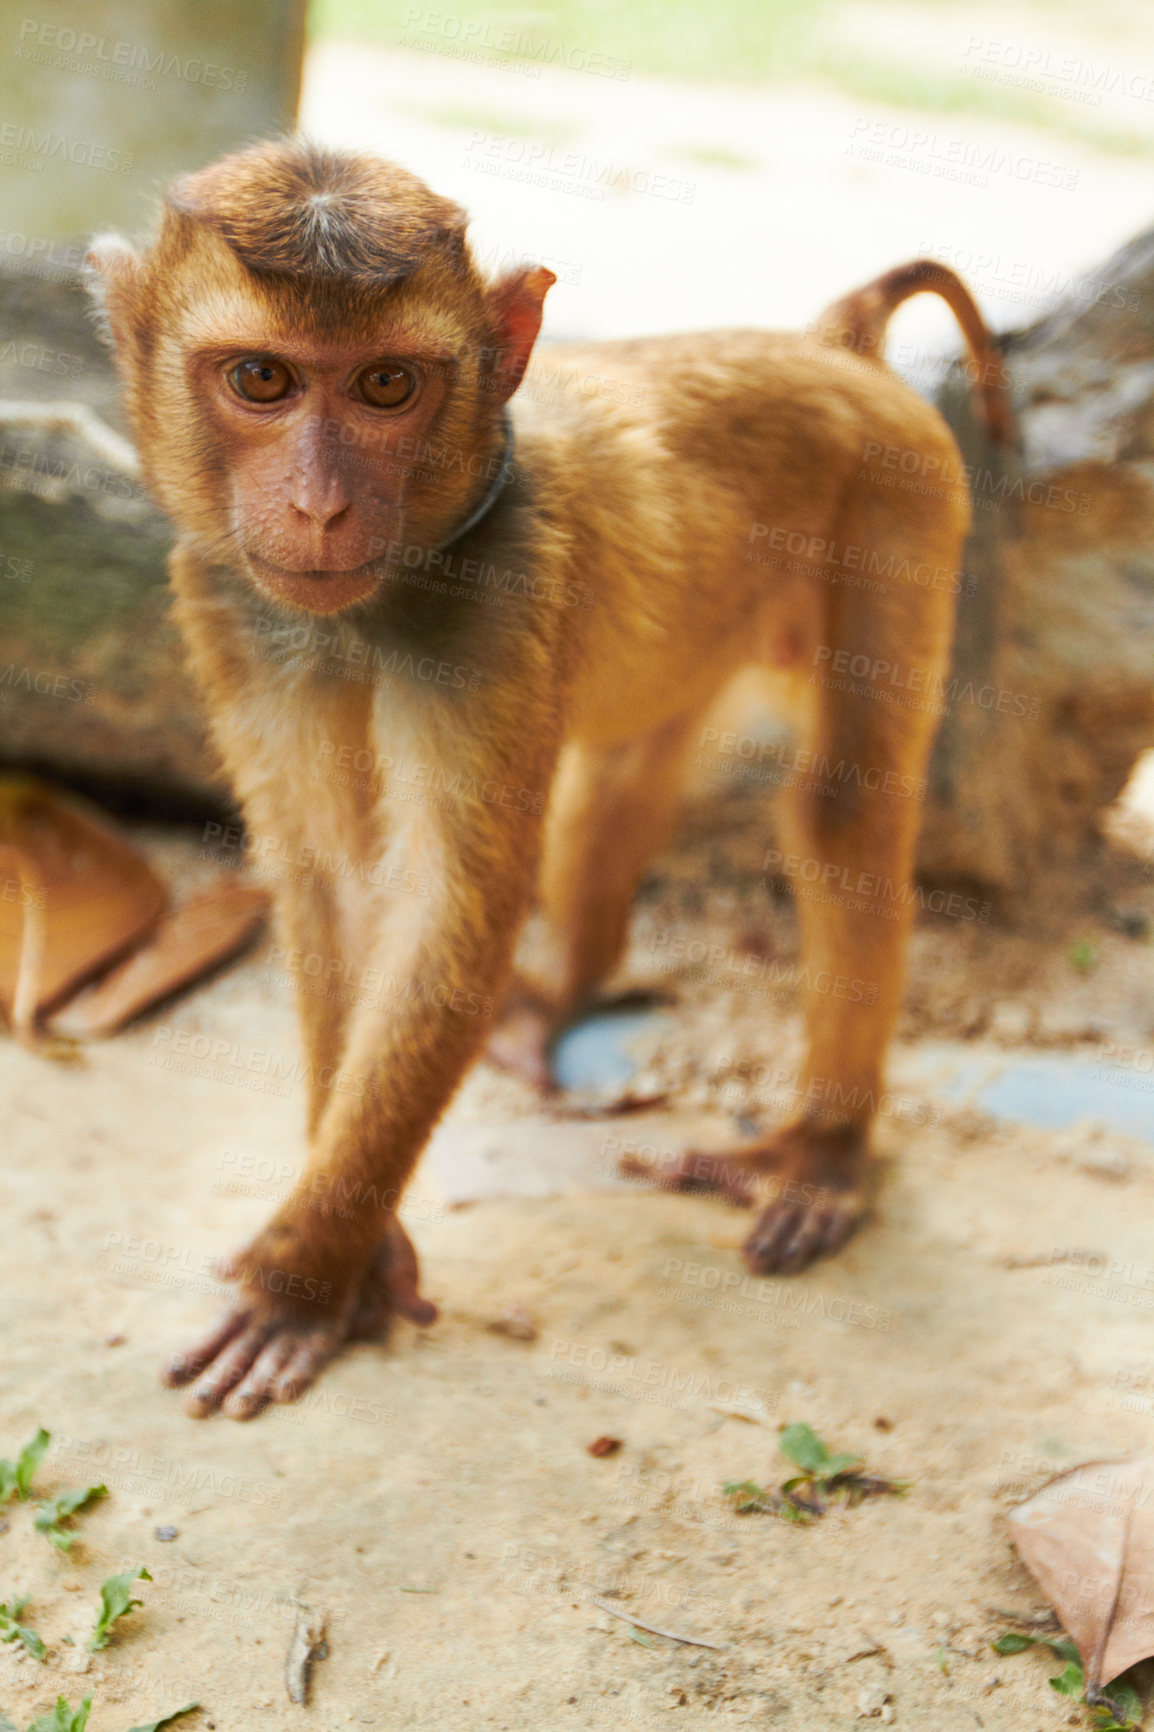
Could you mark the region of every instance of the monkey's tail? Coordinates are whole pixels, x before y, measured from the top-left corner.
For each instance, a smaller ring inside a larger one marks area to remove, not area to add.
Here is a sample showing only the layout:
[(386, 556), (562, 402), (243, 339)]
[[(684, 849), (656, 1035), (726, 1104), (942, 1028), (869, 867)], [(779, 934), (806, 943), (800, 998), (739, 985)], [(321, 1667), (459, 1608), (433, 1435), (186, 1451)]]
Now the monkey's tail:
[(976, 392), (990, 437), (1001, 444), (1011, 440), (1014, 430), (1005, 363), (967, 287), (952, 270), (930, 259), (918, 259), (890, 271), (829, 307), (818, 322), (818, 334), (824, 342), (881, 361), (887, 323), (898, 306), (920, 292), (936, 293), (947, 303), (961, 327), (976, 368)]

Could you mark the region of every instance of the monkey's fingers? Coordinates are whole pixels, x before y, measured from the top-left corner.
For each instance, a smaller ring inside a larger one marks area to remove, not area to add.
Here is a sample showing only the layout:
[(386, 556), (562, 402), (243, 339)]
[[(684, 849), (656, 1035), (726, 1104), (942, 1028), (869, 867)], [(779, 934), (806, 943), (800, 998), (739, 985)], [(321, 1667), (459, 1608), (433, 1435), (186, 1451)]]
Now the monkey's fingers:
[(372, 1339), (386, 1336), (392, 1317), (400, 1315), (419, 1325), (427, 1325), (436, 1320), (438, 1313), (436, 1305), (422, 1297), (419, 1292), (420, 1272), (416, 1250), (399, 1221), (393, 1216), (385, 1240), (376, 1252), (364, 1279), (349, 1332), (353, 1338)]
[(438, 1313), (436, 1305), (419, 1294), (420, 1272), (416, 1250), (400, 1222), (393, 1216), (387, 1243), (388, 1259), (385, 1275), (386, 1286), (393, 1309), (399, 1314), (420, 1325), (427, 1325), (436, 1320)]
[(247, 1324), (216, 1356), (195, 1382), (184, 1400), (184, 1409), (192, 1417), (205, 1417), (219, 1407), (233, 1388), (244, 1379), (266, 1343), (274, 1326), (266, 1319)]
[(297, 1336), (294, 1342), (292, 1355), (269, 1383), (267, 1391), (268, 1398), (279, 1403), (290, 1403), (299, 1399), (309, 1388), (340, 1345), (340, 1337), (329, 1331), (314, 1331), (303, 1338)]
[(251, 1318), (247, 1308), (233, 1306), (220, 1320), (210, 1333), (189, 1349), (174, 1356), (162, 1369), (161, 1379), (168, 1387), (179, 1387), (195, 1379), (217, 1356), (238, 1333)]
[(221, 1404), (221, 1411), (230, 1418), (243, 1421), (255, 1417), (272, 1398), (272, 1391), (285, 1367), (296, 1352), (299, 1345), (299, 1338), (287, 1332), (274, 1335), (258, 1353), (241, 1381), (234, 1387)]
[(750, 1269), (756, 1274), (793, 1273), (802, 1270), (819, 1257), (832, 1254), (844, 1244), (861, 1218), (862, 1208), (857, 1196), (848, 1193), (842, 1198), (828, 1198), (821, 1203), (802, 1203), (780, 1199), (769, 1204), (759, 1217), (743, 1248), (744, 1257)]
[(346, 1339), (346, 1322), (336, 1322), (322, 1327), (302, 1325), (298, 1317), (286, 1312), (252, 1323), (224, 1347), (184, 1400), (185, 1410), (195, 1417), (202, 1417), (218, 1409), (228, 1417), (242, 1421), (255, 1417), (269, 1402), (291, 1402), (301, 1397)]
[(687, 1151), (670, 1165), (659, 1169), (633, 1156), (625, 1155), (619, 1164), (619, 1170), (624, 1176), (649, 1178), (662, 1190), (719, 1195), (732, 1206), (747, 1208), (753, 1205), (756, 1195), (755, 1172), (734, 1153), (716, 1154)]

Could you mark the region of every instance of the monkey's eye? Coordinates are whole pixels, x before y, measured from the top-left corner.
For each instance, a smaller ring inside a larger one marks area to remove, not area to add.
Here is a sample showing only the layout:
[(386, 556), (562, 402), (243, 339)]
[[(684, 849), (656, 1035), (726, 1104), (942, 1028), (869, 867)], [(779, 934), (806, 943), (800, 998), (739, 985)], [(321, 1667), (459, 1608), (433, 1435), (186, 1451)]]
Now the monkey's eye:
[(284, 364), (272, 357), (258, 356), (248, 358), (232, 369), (229, 378), (238, 395), (248, 401), (256, 403), (272, 403), (287, 396), (293, 384), (292, 375)]
[(362, 399), (372, 407), (390, 409), (399, 407), (408, 401), (416, 390), (416, 378), (406, 367), (394, 362), (381, 362), (365, 370), (357, 379), (357, 389)]

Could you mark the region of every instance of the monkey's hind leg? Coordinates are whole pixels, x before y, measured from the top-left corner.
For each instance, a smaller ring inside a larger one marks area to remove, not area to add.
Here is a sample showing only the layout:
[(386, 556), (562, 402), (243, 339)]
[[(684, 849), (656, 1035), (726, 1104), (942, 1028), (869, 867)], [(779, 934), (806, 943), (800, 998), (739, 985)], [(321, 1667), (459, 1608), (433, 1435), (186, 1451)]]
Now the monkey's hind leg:
[[(689, 1155), (666, 1181), (670, 1188), (719, 1190), (735, 1201), (764, 1205), (744, 1248), (749, 1267), (759, 1273), (795, 1271), (842, 1246), (864, 1211), (869, 1133), (882, 1096), (884, 1058), (900, 1006), (913, 905), (915, 854), (928, 759), (937, 722), (952, 625), (952, 594), (899, 577), (879, 593), (831, 583), (821, 641), (811, 649), (812, 719), (807, 740), (814, 770), (808, 789), (793, 789), (782, 803), (782, 866), (793, 885), (800, 928), (807, 1054), (796, 1088), (796, 1116), (774, 1135), (721, 1157)], [(965, 521), (959, 508), (940, 508), (866, 489), (838, 533), (839, 542), (875, 550), (893, 571), (958, 573)]]
[(552, 1088), (547, 1049), (558, 1028), (586, 1003), (617, 962), (624, 947), (634, 895), (650, 859), (671, 833), (683, 784), (687, 750), (702, 711), (696, 709), (641, 737), (610, 746), (571, 745), (561, 759), (551, 795), (539, 895), (546, 926), (545, 959), (539, 979), (515, 982), (487, 1055), (499, 1067), (518, 1073), (545, 1092)]

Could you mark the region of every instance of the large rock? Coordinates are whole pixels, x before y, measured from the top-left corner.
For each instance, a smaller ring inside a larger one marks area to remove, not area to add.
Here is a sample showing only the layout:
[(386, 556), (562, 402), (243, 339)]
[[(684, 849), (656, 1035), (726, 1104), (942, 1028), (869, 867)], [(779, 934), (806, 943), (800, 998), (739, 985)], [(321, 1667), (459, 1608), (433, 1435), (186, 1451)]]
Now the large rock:
[[(136, 787), (166, 801), (220, 799), (225, 792), (208, 747), (199, 699), (185, 668), (182, 646), (170, 618), (165, 562), (172, 532), (139, 483), (98, 443), (72, 433), (37, 429), (6, 418), (0, 405), (0, 760), (79, 778)], [(10, 403), (82, 404), (123, 437), (127, 431), (118, 403), (117, 383), (107, 351), (97, 337), (80, 286), (0, 276), (0, 398)]]
[(975, 429), (964, 378), (951, 379), (940, 404), (961, 442), (974, 498), (974, 528), (966, 556), (948, 712), (938, 736), (920, 859), (923, 872), (943, 878), (967, 878), (996, 889), (1027, 889), (1037, 869), (1077, 860), (1096, 841), (1101, 814), (1123, 789), (1138, 756), (1154, 742), (1154, 242), (1154, 231), (1131, 242), (1040, 323), (1002, 340), (1022, 436), (1022, 452), (1004, 463)]

